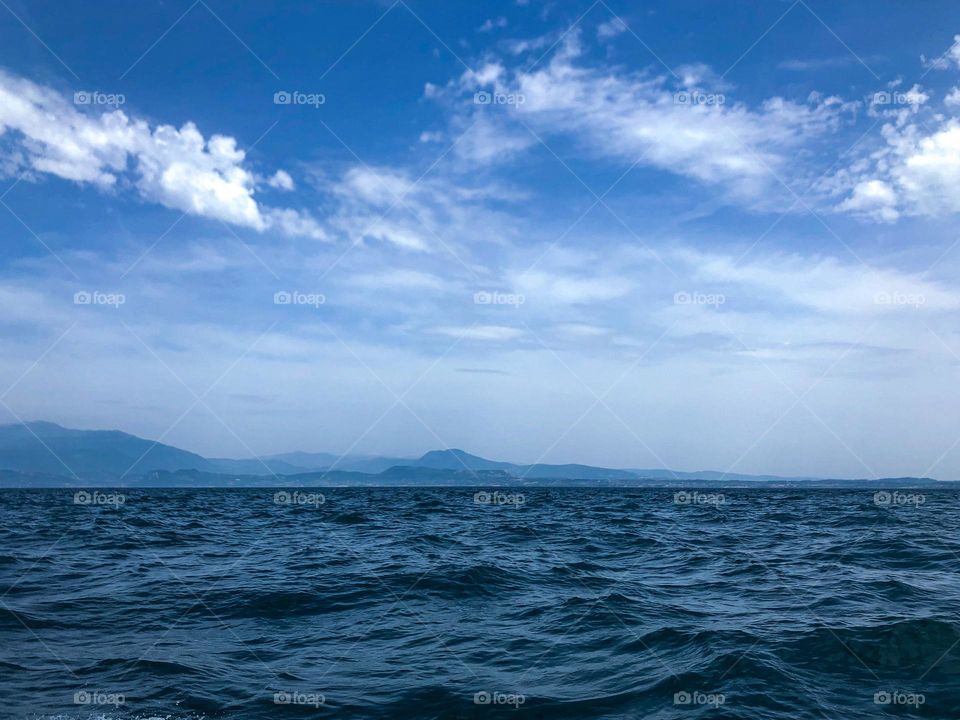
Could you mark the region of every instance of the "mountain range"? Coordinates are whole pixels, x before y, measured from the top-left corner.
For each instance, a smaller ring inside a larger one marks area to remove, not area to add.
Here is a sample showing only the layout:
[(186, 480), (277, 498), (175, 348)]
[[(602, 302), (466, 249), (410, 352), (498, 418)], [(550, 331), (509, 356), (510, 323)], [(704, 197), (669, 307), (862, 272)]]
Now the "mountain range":
[[(343, 456), (320, 452), (294, 452), (247, 459), (211, 458), (116, 430), (77, 430), (42, 421), (0, 426), (0, 487), (79, 486), (93, 483), (120, 486), (251, 486), (493, 484), (660, 485), (688, 484), (769, 485), (876, 483), (883, 481), (739, 474), (716, 471), (681, 472), (668, 469), (608, 468), (577, 464), (521, 464), (487, 459), (459, 449), (433, 450), (418, 458), (370, 456)], [(939, 483), (931, 478), (886, 478), (901, 485)]]

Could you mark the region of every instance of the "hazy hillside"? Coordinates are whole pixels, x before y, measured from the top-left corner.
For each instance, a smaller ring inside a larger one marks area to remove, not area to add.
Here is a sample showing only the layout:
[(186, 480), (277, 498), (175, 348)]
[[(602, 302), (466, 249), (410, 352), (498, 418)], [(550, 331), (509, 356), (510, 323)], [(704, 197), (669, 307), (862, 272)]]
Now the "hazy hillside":
[[(363, 485), (477, 483), (514, 484), (640, 485), (690, 483), (761, 484), (791, 486), (795, 484), (883, 482), (856, 480), (827, 480), (727, 473), (716, 471), (683, 472), (666, 469), (616, 469), (577, 464), (518, 464), (484, 458), (459, 449), (430, 450), (419, 458), (348, 456), (342, 459), (333, 453), (294, 452), (260, 458), (206, 458), (194, 453), (118, 431), (68, 429), (50, 422), (34, 422), (25, 424), (0, 426), (0, 484), (10, 487), (74, 485), (88, 481), (124, 485), (162, 484), (187, 485), (194, 481), (215, 486), (326, 484)], [(902, 478), (898, 482), (936, 482), (929, 479)]]
[(143, 439), (120, 431), (86, 430), (69, 429), (50, 422), (31, 423), (0, 426), (0, 469), (17, 470), (38, 473), (49, 473), (62, 476), (137, 475), (153, 470), (210, 469), (212, 465), (202, 456), (167, 445)]

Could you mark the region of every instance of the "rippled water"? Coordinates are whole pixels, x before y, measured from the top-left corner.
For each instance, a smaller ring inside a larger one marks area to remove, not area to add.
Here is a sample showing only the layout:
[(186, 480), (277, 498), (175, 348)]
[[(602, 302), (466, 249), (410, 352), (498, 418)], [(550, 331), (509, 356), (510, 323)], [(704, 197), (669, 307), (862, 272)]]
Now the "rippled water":
[(476, 503), (476, 489), (327, 489), (276, 503), (273, 490), (145, 490), (74, 498), (74, 491), (5, 491), (0, 494), (0, 717), (217, 718), (347, 717), (354, 718), (874, 718), (888, 714), (946, 718), (960, 715), (960, 493), (939, 490), (878, 505), (870, 491), (727, 490), (722, 497), (681, 496), (667, 490), (527, 490), (521, 496)]

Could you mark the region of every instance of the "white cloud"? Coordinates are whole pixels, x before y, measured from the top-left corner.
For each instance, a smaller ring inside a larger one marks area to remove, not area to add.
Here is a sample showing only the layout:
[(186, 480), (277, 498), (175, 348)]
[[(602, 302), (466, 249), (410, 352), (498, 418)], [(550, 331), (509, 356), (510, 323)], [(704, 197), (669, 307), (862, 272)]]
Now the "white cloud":
[(623, 297), (631, 291), (632, 285), (627, 279), (613, 275), (595, 276), (564, 274), (555, 271), (547, 272), (532, 271), (511, 276), (509, 284), (534, 302), (548, 304), (573, 305), (604, 302)]
[(504, 28), (508, 25), (506, 18), (502, 16), (494, 19), (487, 19), (478, 29), (479, 32), (489, 32), (497, 28)]
[(895, 220), (898, 214), (928, 216), (943, 216), (960, 212), (960, 119), (946, 119), (936, 129), (930, 130), (927, 123), (912, 123), (888, 124), (882, 130), (887, 145), (873, 154), (865, 166), (861, 162), (841, 175), (851, 189), (849, 196), (839, 204), (838, 209), (863, 214), (886, 221)]
[(927, 104), (931, 97), (919, 84), (914, 84), (909, 90), (902, 92), (895, 89), (901, 82), (895, 81), (888, 84), (888, 90), (877, 92), (870, 97), (867, 108), (867, 112), (870, 117), (885, 117), (901, 123), (905, 122), (911, 114), (917, 114), (923, 106)]
[(868, 180), (860, 183), (855, 187), (851, 196), (840, 204), (838, 209), (864, 215), (885, 222), (893, 222), (899, 218), (899, 213), (896, 208), (897, 202), (897, 195), (888, 183), (880, 180)]
[(364, 166), (357, 166), (349, 169), (335, 189), (338, 194), (345, 198), (356, 199), (375, 206), (388, 206), (400, 201), (414, 189), (414, 183), (404, 174), (396, 170), (385, 168), (376, 169)]
[(281, 169), (276, 171), (267, 181), (267, 184), (272, 188), (285, 191), (291, 191), (295, 189), (295, 185), (293, 179), (288, 173)]
[(693, 89), (700, 89), (708, 87), (716, 91), (730, 89), (732, 86), (720, 76), (707, 64), (698, 62), (681, 65), (674, 69), (679, 78), (679, 82), (684, 88)]
[(470, 120), (471, 125), (462, 132), (454, 149), (456, 156), (470, 162), (482, 164), (491, 164), (505, 161), (536, 144), (537, 140), (529, 131), (512, 125), (499, 119), (480, 115)]
[(954, 35), (954, 42), (947, 52), (947, 57), (960, 69), (960, 35)]
[(915, 112), (923, 105), (927, 103), (930, 98), (929, 94), (925, 93), (919, 84), (914, 84), (911, 89), (905, 93), (905, 99), (910, 108)]
[(922, 55), (921, 58), (925, 65), (931, 68), (941, 70), (949, 69), (952, 64), (960, 69), (960, 35), (955, 35), (953, 44), (939, 57), (932, 59), (928, 59)]
[[(627, 73), (618, 69), (592, 67), (580, 62), (581, 50), (575, 31), (562, 43), (547, 65), (530, 71), (520, 67), (510, 69), (489, 61), (484, 67), (497, 69), (465, 73), (460, 82), (432, 90), (431, 96), (462, 109), (464, 93), (475, 93), (478, 79), (486, 79), (494, 92), (509, 98), (503, 106), (483, 105), (455, 118), (455, 126), (477, 120), (473, 136), (465, 138), (461, 155), (483, 162), (507, 157), (538, 143), (526, 125), (544, 139), (560, 134), (586, 146), (596, 154), (630, 163), (635, 162), (724, 187), (732, 194), (756, 204), (763, 190), (781, 187), (777, 177), (791, 177), (796, 171), (796, 152), (812, 139), (839, 127), (845, 113), (856, 107), (837, 98), (813, 96), (803, 104), (774, 96), (753, 110), (718, 91), (723, 89), (709, 67), (689, 64), (676, 84), (669, 77)], [(510, 103), (509, 96), (523, 98), (522, 102)]]
[[(919, 112), (931, 97), (915, 84), (907, 93), (879, 93), (881, 103), (875, 97), (870, 107), (871, 114), (889, 118), (882, 130), (885, 145), (856, 161), (823, 184), (822, 188), (834, 196), (843, 196), (836, 209), (842, 212), (849, 212), (877, 220), (891, 222), (903, 215), (935, 217), (951, 215), (960, 212), (960, 119), (947, 117), (927, 109)], [(955, 35), (953, 44), (944, 54), (932, 61), (924, 58), (925, 65), (932, 68), (946, 69), (954, 65), (960, 69), (960, 35)], [(949, 108), (960, 106), (960, 88), (954, 87), (944, 99), (944, 105)], [(877, 111), (885, 102), (895, 107)], [(887, 85), (893, 90), (899, 81)]]
[(423, 233), (414, 228), (391, 222), (384, 219), (374, 220), (374, 225), (369, 226), (362, 235), (358, 236), (360, 240), (367, 238), (390, 243), (402, 249), (422, 252), (429, 251), (429, 245)]
[(903, 194), (919, 214), (935, 215), (960, 211), (960, 121), (951, 120), (934, 133), (913, 142), (909, 139), (897, 151), (902, 161), (899, 167), (895, 168), (894, 173)]
[[(147, 122), (133, 118), (118, 110), (96, 114), (82, 113), (62, 95), (24, 79), (0, 72), (0, 135), (14, 138), (4, 158), (5, 171), (25, 172), (29, 178), (44, 173), (72, 181), (93, 184), (102, 190), (119, 189), (131, 184), (144, 199), (190, 214), (264, 231), (274, 227), (287, 234), (303, 234), (314, 238), (322, 236), (314, 221), (294, 210), (275, 210), (262, 207), (254, 197), (257, 176), (244, 165), (245, 155), (231, 136), (215, 135), (205, 138), (193, 123), (188, 122), (178, 129), (170, 125), (150, 126)], [(293, 185), (289, 175), (280, 171), (271, 181)]]
[(492, 341), (503, 341), (515, 339), (522, 336), (523, 332), (519, 329), (506, 326), (492, 325), (476, 325), (474, 326), (443, 326), (432, 329), (434, 333), (467, 340)]
[(356, 245), (371, 241), (386, 243), (407, 251), (430, 252), (441, 250), (462, 260), (469, 254), (465, 248), (469, 240), (482, 238), (489, 243), (489, 234), (495, 226), (498, 214), (484, 207), (487, 200), (510, 201), (520, 199), (518, 195), (495, 185), (462, 185), (449, 178), (415, 177), (404, 171), (389, 167), (356, 166), (348, 169), (328, 188), (338, 202), (337, 212), (329, 219), (329, 225)]
[[(733, 256), (687, 251), (679, 253), (695, 270), (696, 276), (707, 282), (720, 283), (729, 296), (728, 301), (744, 298), (765, 298), (766, 306), (775, 307), (774, 300), (788, 307), (810, 309), (824, 314), (840, 316), (881, 314), (889, 311), (894, 304), (883, 301), (888, 297), (918, 298), (925, 311), (954, 311), (960, 308), (960, 293), (922, 275), (897, 270), (842, 263), (835, 258), (793, 255), (776, 255), (764, 257), (748, 264), (739, 263)], [(811, 334), (809, 339), (817, 338), (817, 334)]]
[(276, 209), (272, 208), (264, 210), (263, 216), (266, 227), (277, 229), (286, 235), (296, 237), (304, 237), (319, 240), (324, 240), (328, 239), (327, 233), (313, 217), (303, 212), (293, 209)]
[(159, 126), (148, 136), (145, 125), (139, 126), (144, 132), (138, 136), (130, 152), (136, 159), (137, 171), (140, 176), (137, 184), (143, 196), (167, 206), (198, 216), (210, 217), (263, 231), (267, 227), (259, 206), (253, 197), (253, 175), (241, 165), (245, 154), (237, 149), (235, 139), (223, 136), (212, 136), (208, 142), (191, 122), (177, 130), (171, 126)]
[(519, 76), (519, 90), (527, 100), (517, 110), (539, 124), (583, 137), (602, 154), (636, 160), (709, 183), (727, 182), (743, 193), (753, 192), (775, 181), (771, 173), (781, 173), (788, 160), (782, 149), (798, 143), (805, 135), (826, 129), (837, 117), (834, 109), (825, 105), (811, 108), (777, 98), (767, 101), (758, 113), (737, 105), (678, 103), (676, 94), (663, 86), (659, 80), (648, 81), (626, 78), (580, 69), (565, 60), (554, 61), (547, 70)]
[(553, 44), (558, 38), (552, 33), (531, 39), (513, 39), (505, 42), (505, 46), (508, 53), (512, 55), (520, 55), (529, 51), (541, 49)]
[(403, 173), (392, 169), (358, 166), (349, 169), (331, 188), (340, 201), (339, 213), (330, 221), (355, 245), (370, 240), (389, 243), (401, 249), (423, 252), (431, 249), (427, 239), (429, 231), (423, 223), (423, 214), (417, 210), (424, 210), (417, 204), (415, 192), (417, 187), (414, 181)]
[(623, 20), (618, 17), (614, 17), (608, 21), (601, 23), (597, 28), (597, 37), (601, 40), (609, 39), (617, 36), (627, 31), (627, 26)]

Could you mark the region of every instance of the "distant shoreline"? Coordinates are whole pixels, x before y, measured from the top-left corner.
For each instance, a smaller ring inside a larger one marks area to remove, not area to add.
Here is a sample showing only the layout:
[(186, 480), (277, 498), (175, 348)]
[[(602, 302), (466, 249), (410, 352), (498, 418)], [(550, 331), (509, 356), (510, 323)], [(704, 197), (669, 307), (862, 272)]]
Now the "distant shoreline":
[(374, 477), (366, 481), (346, 482), (316, 478), (309, 481), (295, 477), (243, 477), (221, 476), (217, 478), (195, 478), (192, 473), (171, 473), (162, 480), (139, 478), (123, 483), (114, 478), (66, 478), (40, 477), (0, 470), (0, 490), (26, 489), (77, 490), (88, 488), (130, 490), (202, 489), (206, 490), (257, 489), (427, 489), (491, 490), (498, 489), (523, 490), (707, 490), (889, 490), (919, 489), (928, 490), (960, 490), (960, 481), (929, 480), (913, 478), (892, 478), (848, 480), (766, 481), (722, 481), (702, 479), (613, 481), (581, 480), (567, 478), (529, 480), (481, 477), (453, 479), (445, 482), (434, 479), (429, 481), (403, 480), (388, 483)]
[(296, 453), (239, 459), (211, 458), (119, 431), (77, 430), (44, 421), (0, 426), (0, 487), (211, 487), (455, 487), (688, 488), (807, 488), (822, 487), (853, 488), (950, 487), (950, 482), (927, 477), (840, 478), (743, 473), (714, 470), (680, 471), (667, 468), (613, 468), (574, 463), (555, 464), (539, 462), (524, 464), (485, 458), (454, 447), (429, 451), (418, 458), (375, 456), (340, 456), (329, 453)]

